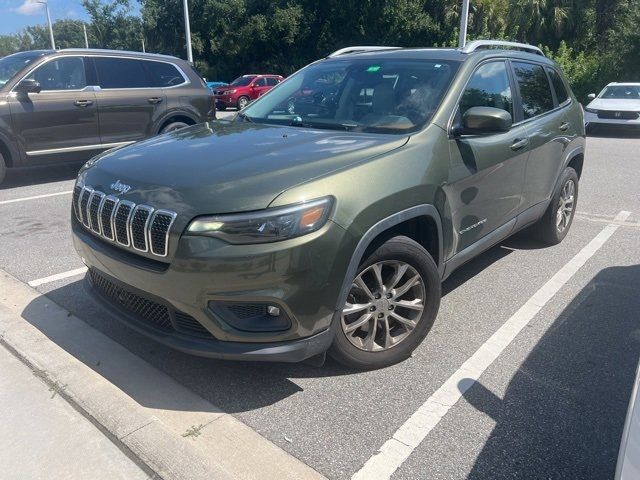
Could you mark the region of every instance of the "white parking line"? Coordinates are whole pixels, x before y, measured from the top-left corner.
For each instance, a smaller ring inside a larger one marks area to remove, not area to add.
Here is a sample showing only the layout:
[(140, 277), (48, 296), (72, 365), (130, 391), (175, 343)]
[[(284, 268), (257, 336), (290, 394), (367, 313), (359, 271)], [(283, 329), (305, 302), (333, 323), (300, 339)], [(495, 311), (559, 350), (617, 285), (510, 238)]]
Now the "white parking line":
[(72, 191), (62, 191), (64, 192), (59, 192), (47, 194), (33, 196), (14, 199), (8, 200), (0, 201), (0, 205), (15, 203), (25, 201), (38, 199), (50, 197), (63, 195), (67, 195), (72, 193)]
[[(389, 479), (462, 396), (509, 345), (519, 333), (572, 277), (604, 244), (620, 226), (619, 223), (610, 223), (545, 284), (477, 350), (394, 434), (392, 438), (383, 444), (379, 451), (367, 461), (361, 469), (352, 476), (352, 480), (376, 480)], [(622, 211), (615, 217), (614, 222), (624, 222), (629, 216), (631, 212)]]
[(42, 278), (38, 279), (28, 282), (28, 286), (34, 287), (38, 286), (55, 281), (79, 275), (84, 274), (87, 270), (86, 266), (76, 269)]

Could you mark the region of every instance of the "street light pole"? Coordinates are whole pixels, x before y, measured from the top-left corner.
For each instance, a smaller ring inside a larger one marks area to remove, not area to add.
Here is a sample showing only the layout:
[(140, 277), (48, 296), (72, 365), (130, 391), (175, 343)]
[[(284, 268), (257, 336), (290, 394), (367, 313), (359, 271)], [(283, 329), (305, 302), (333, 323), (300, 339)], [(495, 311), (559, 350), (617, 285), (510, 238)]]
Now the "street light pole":
[(461, 18), (460, 22), (459, 43), (460, 48), (464, 47), (466, 43), (467, 31), (468, 18), (469, 12), (469, 0), (463, 0), (462, 9), (460, 17)]
[(37, 0), (36, 3), (43, 4), (45, 5), (45, 7), (47, 18), (50, 36), (51, 47), (54, 51), (56, 49), (51, 19), (47, 0)]
[(85, 42), (85, 46), (88, 50), (89, 46), (87, 32), (86, 28), (86, 24), (83, 23), (83, 29)]
[(185, 25), (185, 33), (186, 39), (187, 53), (188, 61), (193, 64), (193, 58), (191, 42), (191, 36), (189, 18), (188, 4), (188, 0), (183, 0), (184, 17)]

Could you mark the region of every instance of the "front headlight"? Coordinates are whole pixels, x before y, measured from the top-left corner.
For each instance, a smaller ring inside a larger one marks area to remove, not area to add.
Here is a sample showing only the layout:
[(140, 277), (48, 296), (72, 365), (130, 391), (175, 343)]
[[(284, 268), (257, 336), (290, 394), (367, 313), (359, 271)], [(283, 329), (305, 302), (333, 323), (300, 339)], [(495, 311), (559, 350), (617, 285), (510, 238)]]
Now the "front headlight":
[(232, 94), (236, 92), (236, 89), (230, 89), (232, 90), (227, 90), (222, 94), (227, 95)]
[(215, 237), (232, 244), (252, 244), (274, 242), (296, 237), (317, 231), (325, 224), (329, 216), (333, 202), (332, 196), (291, 206), (272, 208), (256, 212), (214, 216), (203, 216), (194, 219), (187, 228), (187, 235), (202, 235)]
[(597, 114), (598, 112), (598, 110), (597, 109), (589, 108), (585, 108), (585, 112), (587, 112)]

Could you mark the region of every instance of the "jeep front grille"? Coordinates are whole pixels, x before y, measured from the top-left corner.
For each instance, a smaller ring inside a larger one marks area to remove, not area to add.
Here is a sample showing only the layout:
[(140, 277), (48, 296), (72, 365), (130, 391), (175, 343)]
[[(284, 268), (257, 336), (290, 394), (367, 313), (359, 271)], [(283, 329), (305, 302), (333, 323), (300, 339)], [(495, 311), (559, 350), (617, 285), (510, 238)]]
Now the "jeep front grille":
[(73, 210), (78, 221), (90, 231), (104, 239), (124, 247), (131, 247), (135, 250), (142, 252), (149, 252), (155, 256), (166, 257), (168, 253), (169, 234), (177, 213), (165, 210), (155, 210), (152, 206), (142, 205), (137, 205), (130, 201), (120, 200), (116, 197), (106, 195), (102, 192), (95, 190), (90, 187), (83, 187), (75, 186), (73, 194)]

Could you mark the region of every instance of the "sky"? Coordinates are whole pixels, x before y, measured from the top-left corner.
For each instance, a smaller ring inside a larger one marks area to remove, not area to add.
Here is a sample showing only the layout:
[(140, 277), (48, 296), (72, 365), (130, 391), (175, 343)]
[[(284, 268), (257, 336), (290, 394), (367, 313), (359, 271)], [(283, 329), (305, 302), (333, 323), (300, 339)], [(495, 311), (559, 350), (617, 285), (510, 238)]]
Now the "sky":
[[(47, 23), (44, 5), (36, 3), (36, 0), (0, 0), (0, 34), (9, 34), (18, 32), (27, 26)], [(52, 19), (54, 22), (59, 19), (73, 19), (88, 20), (87, 15), (83, 8), (80, 0), (49, 0), (49, 7)]]

